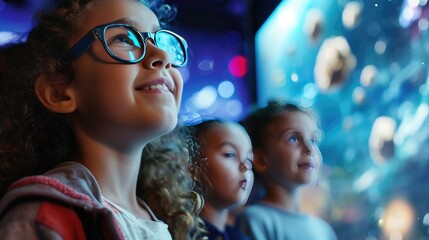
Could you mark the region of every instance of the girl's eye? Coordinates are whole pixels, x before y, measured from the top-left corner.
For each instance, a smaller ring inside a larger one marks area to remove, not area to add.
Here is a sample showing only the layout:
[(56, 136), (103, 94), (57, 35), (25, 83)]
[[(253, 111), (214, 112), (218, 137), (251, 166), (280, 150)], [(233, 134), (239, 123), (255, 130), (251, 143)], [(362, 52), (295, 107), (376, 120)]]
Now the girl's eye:
[(311, 138), (311, 143), (317, 145), (319, 142), (319, 140), (315, 138), (313, 138), (312, 140)]
[(298, 142), (298, 137), (294, 136), (290, 136), (289, 138), (288, 136), (288, 141), (291, 142)]
[(111, 43), (124, 43), (130, 45), (134, 45), (133, 41), (128, 37), (123, 35), (117, 35), (119, 36), (115, 36), (111, 41)]
[(223, 156), (227, 158), (235, 158), (236, 154), (232, 152), (226, 152), (228, 153), (224, 153)]

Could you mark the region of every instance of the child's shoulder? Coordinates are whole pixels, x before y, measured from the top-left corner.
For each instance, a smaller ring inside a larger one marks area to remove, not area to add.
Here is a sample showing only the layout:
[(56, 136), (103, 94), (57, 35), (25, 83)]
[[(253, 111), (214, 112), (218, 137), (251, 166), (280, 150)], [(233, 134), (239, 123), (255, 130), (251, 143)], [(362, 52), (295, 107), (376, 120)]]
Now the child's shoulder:
[(92, 208), (101, 205), (101, 194), (96, 180), (88, 170), (80, 164), (72, 162), (65, 162), (45, 174), (25, 177), (13, 183), (1, 200), (0, 205), (0, 214), (6, 211), (17, 202), (38, 201), (45, 200), (68, 203), (85, 208), (83, 207)]
[(253, 203), (250, 205), (246, 206), (240, 214), (241, 217), (246, 218), (252, 218), (256, 217), (262, 221), (263, 221), (263, 219), (269, 220), (272, 216), (272, 215), (276, 215), (278, 214), (277, 209), (273, 208), (273, 207), (263, 203)]
[(85, 239), (85, 232), (81, 221), (77, 213), (72, 207), (49, 201), (32, 200), (18, 203), (13, 205), (3, 216), (0, 223), (0, 239), (7, 239), (12, 238), (15, 236), (24, 236), (30, 239), (37, 239), (42, 233), (42, 236), (51, 236), (58, 235), (62, 236), (66, 239)]

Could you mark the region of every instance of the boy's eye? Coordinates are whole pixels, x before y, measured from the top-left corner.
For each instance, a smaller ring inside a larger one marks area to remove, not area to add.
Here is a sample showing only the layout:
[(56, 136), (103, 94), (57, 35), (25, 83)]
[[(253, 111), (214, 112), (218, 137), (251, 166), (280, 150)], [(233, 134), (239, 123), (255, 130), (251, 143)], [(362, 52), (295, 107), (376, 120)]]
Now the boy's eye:
[(316, 138), (312, 138), (314, 139), (311, 139), (311, 143), (314, 144), (316, 144), (316, 146), (319, 142), (320, 141)]

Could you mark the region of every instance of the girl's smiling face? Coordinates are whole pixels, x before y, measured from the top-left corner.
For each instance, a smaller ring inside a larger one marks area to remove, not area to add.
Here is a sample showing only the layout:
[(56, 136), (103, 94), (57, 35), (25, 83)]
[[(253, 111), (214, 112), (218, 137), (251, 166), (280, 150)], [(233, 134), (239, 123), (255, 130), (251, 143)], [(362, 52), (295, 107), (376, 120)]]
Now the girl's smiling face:
[(253, 156), (250, 139), (246, 131), (240, 126), (234, 123), (217, 123), (206, 131), (202, 137), (202, 153), (207, 159), (207, 165), (206, 174), (211, 186), (208, 191), (207, 201), (219, 208), (227, 208), (239, 204), (245, 203), (253, 184), (253, 173), (251, 170), (251, 163)]
[[(177, 116), (180, 106), (183, 84), (182, 78), (178, 70), (172, 66), (166, 53), (156, 47), (149, 38), (146, 42), (147, 46), (145, 58), (140, 62), (135, 64), (121, 64), (111, 58), (103, 47), (101, 40), (97, 39), (87, 51), (73, 62), (74, 72), (74, 78), (71, 84), (71, 88), (76, 98), (76, 109), (73, 120), (83, 130), (97, 138), (122, 144), (126, 144), (126, 142), (147, 141), (173, 129), (177, 122)], [(119, 1), (115, 0), (103, 0), (95, 3), (85, 14), (85, 18), (81, 25), (80, 31), (69, 45), (71, 46), (94, 27), (107, 23), (116, 22), (129, 24), (142, 32), (154, 32), (160, 29), (159, 21), (153, 12), (141, 3), (134, 0)]]

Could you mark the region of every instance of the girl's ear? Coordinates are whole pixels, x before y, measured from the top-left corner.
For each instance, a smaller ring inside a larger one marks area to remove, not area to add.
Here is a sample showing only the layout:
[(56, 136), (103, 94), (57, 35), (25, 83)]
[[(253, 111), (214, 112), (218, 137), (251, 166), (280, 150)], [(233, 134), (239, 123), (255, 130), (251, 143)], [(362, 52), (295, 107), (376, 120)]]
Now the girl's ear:
[(45, 75), (42, 75), (36, 80), (35, 85), (35, 91), (38, 98), (41, 103), (49, 110), (53, 112), (60, 113), (70, 113), (76, 111), (76, 102), (75, 91), (71, 85), (67, 85), (62, 82), (48, 82)]
[(261, 149), (253, 149), (253, 166), (256, 171), (260, 173), (264, 173), (266, 171), (267, 167), (267, 163), (265, 158), (264, 157), (263, 150)]

